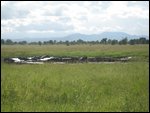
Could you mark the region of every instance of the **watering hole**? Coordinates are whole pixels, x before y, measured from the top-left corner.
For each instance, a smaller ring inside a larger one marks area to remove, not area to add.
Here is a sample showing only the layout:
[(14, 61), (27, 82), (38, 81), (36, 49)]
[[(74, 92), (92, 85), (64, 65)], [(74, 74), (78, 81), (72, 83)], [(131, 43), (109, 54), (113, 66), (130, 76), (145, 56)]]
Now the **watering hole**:
[[(79, 56), (81, 57), (77, 56), (72, 57), (66, 56), (54, 56), (44, 55), (42, 56), (37, 56), (21, 57), (15, 57), (7, 58), (3, 58), (3, 61), (9, 63), (27, 64), (38, 64), (51, 63), (58, 64), (73, 63), (107, 63), (122, 62), (126, 62), (130, 60), (131, 59), (133, 58), (129, 56), (111, 57), (95, 57)], [(1, 59), (2, 61), (2, 58)]]

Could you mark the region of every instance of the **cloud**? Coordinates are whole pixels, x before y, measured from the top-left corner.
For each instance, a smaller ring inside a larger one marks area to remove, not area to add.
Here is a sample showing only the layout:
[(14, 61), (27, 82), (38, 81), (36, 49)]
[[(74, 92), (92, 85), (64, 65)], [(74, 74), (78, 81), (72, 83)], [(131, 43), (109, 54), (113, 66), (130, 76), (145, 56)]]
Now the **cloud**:
[(62, 22), (70, 21), (68, 19), (64, 17), (64, 18), (60, 20), (62, 21), (55, 21), (58, 19), (52, 16), (45, 18), (43, 17), (42, 19), (42, 17), (37, 19), (35, 18), (29, 19), (31, 18), (21, 19), (13, 19), (3, 20), (1, 21), (2, 27), (3, 29), (3, 27), (7, 27), (7, 26), (15, 28), (17, 31), (21, 31), (22, 33), (22, 31), (33, 30), (48, 30), (59, 31), (63, 31), (73, 29), (75, 28), (70, 24), (66, 24)]
[(3, 27), (1, 31), (2, 34), (13, 32), (15, 31), (13, 28), (9, 27)]
[(17, 2), (12, 2), (12, 1), (4, 3), (6, 2), (4, 1), (0, 1), (4, 4), (6, 5), (2, 5), (1, 14), (1, 19), (5, 19), (20, 18), (25, 18), (26, 16), (29, 12), (29, 10), (24, 8), (19, 8), (18, 5), (17, 7), (15, 3)]
[(7, 5), (8, 1), (1, 1), (1, 7), (5, 7)]
[(108, 10), (106, 11), (107, 15), (111, 18), (115, 16), (115, 17), (122, 18), (128, 18), (132, 17), (137, 18), (148, 19), (148, 12), (150, 12), (146, 9), (143, 9), (142, 7), (135, 5), (128, 6), (128, 1), (118, 1), (116, 2), (110, 2), (112, 3), (110, 7), (106, 9)]
[(54, 33), (56, 31), (50, 30), (28, 30), (25, 32), (30, 33)]
[[(91, 34), (96, 33), (100, 33), (104, 31), (121, 31), (129, 33), (133, 33), (138, 34), (138, 33), (145, 34), (149, 34), (148, 29), (149, 31), (149, 2), (141, 1), (81, 1), (74, 1), (70, 2), (66, 1), (14, 1), (1, 1), (1, 27), (3, 35), (14, 32), (27, 33), (27, 31), (30, 35), (34, 34), (49, 33), (49, 35), (56, 33), (55, 35), (59, 34), (74, 33), (78, 32), (79, 33)], [(129, 28), (133, 28), (130, 31)]]

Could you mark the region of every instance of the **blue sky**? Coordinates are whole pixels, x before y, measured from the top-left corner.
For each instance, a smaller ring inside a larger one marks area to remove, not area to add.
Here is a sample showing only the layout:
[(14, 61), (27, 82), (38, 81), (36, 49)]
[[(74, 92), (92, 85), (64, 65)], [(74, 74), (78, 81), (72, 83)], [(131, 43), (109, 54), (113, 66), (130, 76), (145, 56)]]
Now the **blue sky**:
[(71, 1), (16, 1), (1, 1), (1, 37), (5, 39), (6, 38), (10, 38), (35, 37), (58, 37), (63, 36), (74, 33), (91, 34), (97, 34), (101, 33), (105, 31), (116, 31), (125, 32), (130, 34), (143, 35), (149, 35), (149, 1)]

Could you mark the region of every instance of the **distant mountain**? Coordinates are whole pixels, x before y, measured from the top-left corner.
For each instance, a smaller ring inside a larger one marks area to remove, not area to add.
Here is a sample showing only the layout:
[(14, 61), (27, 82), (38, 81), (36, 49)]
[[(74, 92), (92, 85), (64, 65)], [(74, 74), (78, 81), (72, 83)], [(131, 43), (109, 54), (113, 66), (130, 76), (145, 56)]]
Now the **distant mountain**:
[(128, 34), (124, 32), (104, 32), (99, 35), (101, 38), (104, 37), (105, 37), (109, 39), (116, 39), (121, 40), (123, 38), (127, 37), (129, 39), (138, 38), (143, 37), (148, 38), (148, 36), (144, 35), (134, 35)]
[(81, 39), (86, 41), (99, 40), (99, 36), (96, 34), (89, 35), (77, 33), (73, 34), (66, 36), (60, 39), (64, 41), (67, 40), (71, 41)]
[(148, 38), (148, 36), (144, 35), (132, 35), (122, 32), (104, 32), (100, 34), (96, 34), (88, 35), (78, 33), (69, 35), (61, 39), (64, 40), (70, 40), (68, 41), (76, 40), (80, 39), (88, 41), (92, 41), (93, 40), (94, 41), (99, 40), (99, 41), (104, 38), (111, 39), (115, 39), (120, 40), (126, 37), (130, 40), (131, 39), (143, 37)]
[(63, 37), (64, 36), (60, 37), (50, 37), (46, 36), (48, 37), (39, 38), (29, 37), (31, 38), (16, 39), (11, 39), (14, 41), (22, 41), (24, 40), (30, 42), (36, 41), (34, 42), (43, 41), (53, 40), (60, 41), (64, 41), (69, 40), (67, 41), (72, 41), (76, 40), (81, 39), (85, 41), (94, 41), (99, 40), (99, 41), (104, 38), (111, 39), (115, 39), (120, 40), (126, 37), (128, 38), (128, 40), (132, 39), (136, 39), (142, 37), (144, 37), (148, 39), (149, 37), (150, 36), (142, 35), (134, 35), (128, 34), (124, 32), (103, 32), (99, 34), (93, 34), (89, 35), (77, 33), (68, 35)]

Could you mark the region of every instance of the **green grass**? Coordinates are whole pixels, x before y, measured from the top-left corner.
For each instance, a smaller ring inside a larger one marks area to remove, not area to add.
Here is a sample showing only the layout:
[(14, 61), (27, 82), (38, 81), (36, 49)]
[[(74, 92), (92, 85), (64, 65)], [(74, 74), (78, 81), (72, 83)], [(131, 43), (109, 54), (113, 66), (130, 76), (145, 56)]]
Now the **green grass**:
[(1, 74), (1, 107), (2, 111), (149, 111), (148, 84), (149, 73), (148, 66), (148, 62), (133, 62), (129, 63), (99, 64), (55, 64), (33, 65), (24, 65), (8, 64), (2, 63)]
[(71, 46), (59, 45), (45, 45), (40, 46), (26, 45), (9, 45), (11, 46), (1, 45), (1, 57), (29, 56), (36, 55), (42, 55), (75, 56), (113, 56), (111, 57), (120, 56), (133, 56), (133, 60), (131, 62), (123, 63), (116, 63), (108, 64), (104, 63), (96, 64), (85, 63), (81, 64), (49, 64), (47, 63), (42, 65), (14, 64), (1, 63), (1, 111), (67, 111), (129, 111), (140, 111), (149, 111), (149, 69), (149, 45), (83, 45), (75, 45)]
[(73, 45), (69, 46), (63, 45), (41, 45), (43, 46), (35, 45), (2, 45), (1, 48), (2, 56), (0, 57), (5, 57), (24, 56), (41, 55), (45, 55), (69, 56), (82, 56), (86, 55), (87, 56), (131, 56), (144, 57), (148, 57), (149, 55), (149, 45)]

